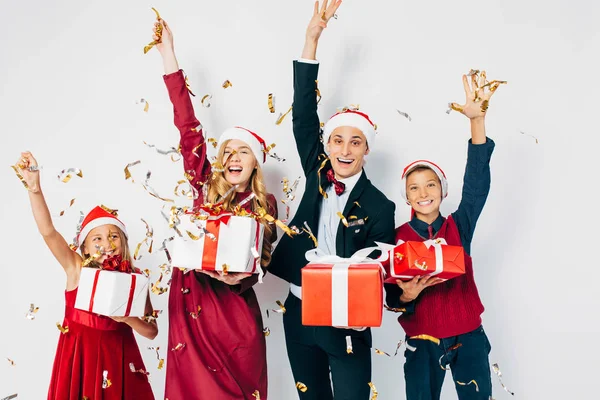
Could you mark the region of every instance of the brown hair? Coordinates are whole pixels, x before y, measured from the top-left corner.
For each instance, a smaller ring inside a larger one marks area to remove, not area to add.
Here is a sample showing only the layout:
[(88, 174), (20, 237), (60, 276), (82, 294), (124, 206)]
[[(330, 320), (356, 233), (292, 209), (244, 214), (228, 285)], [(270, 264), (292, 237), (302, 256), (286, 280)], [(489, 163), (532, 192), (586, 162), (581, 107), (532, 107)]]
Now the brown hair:
[[(222, 197), (233, 187), (225, 178), (223, 172), (212, 173), (207, 182), (208, 190), (206, 201), (212, 203), (223, 201), (224, 210), (232, 210), (237, 204), (236, 197), (232, 194), (228, 195), (226, 199)], [(267, 200), (267, 192), (261, 167), (257, 160), (256, 167), (249, 178), (249, 189), (256, 195), (251, 201), (251, 210), (256, 213), (259, 208), (263, 208), (270, 212)], [(271, 242), (273, 231), (276, 228), (263, 220), (262, 223), (264, 227), (263, 245), (261, 257), (261, 266), (264, 267), (268, 266), (271, 260), (272, 243)], [(228, 140), (222, 143), (218, 151), (217, 157), (218, 163), (223, 160), (225, 149), (230, 140)]]

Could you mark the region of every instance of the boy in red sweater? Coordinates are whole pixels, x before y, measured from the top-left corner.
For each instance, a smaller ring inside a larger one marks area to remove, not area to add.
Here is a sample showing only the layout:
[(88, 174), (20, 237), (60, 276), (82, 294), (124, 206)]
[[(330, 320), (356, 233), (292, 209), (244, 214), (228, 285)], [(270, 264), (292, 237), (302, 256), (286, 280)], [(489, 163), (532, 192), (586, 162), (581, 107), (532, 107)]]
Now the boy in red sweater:
[(440, 213), (441, 200), (447, 196), (447, 181), (442, 169), (430, 161), (418, 160), (404, 168), (402, 189), (404, 197), (413, 210), (412, 220), (396, 228), (396, 241), (423, 241), (434, 238), (444, 238), (449, 245), (462, 246), (465, 250), (465, 274), (444, 282), (432, 276), (416, 277), (406, 282), (386, 283), (386, 302), (389, 307), (407, 310), (397, 319), (406, 332), (408, 348), (405, 352), (406, 361), (404, 365), (407, 400), (430, 400), (439, 399), (447, 365), (451, 369), (459, 399), (489, 399), (492, 393), (490, 367), (488, 357), (491, 347), (482, 326), (481, 314), (484, 310), (474, 280), (470, 246), (476, 223), (486, 201), (490, 186), (490, 171), (489, 164), (495, 143), (485, 134), (485, 117), (489, 101), (498, 85), (485, 85), (485, 71), (479, 76), (471, 75), (471, 85), (466, 75), (462, 76), (467, 99), (465, 105), (452, 104), (452, 108), (468, 117), (471, 125), (471, 139), (468, 145), (468, 157), (464, 179), (462, 198), (457, 210), (445, 219)]

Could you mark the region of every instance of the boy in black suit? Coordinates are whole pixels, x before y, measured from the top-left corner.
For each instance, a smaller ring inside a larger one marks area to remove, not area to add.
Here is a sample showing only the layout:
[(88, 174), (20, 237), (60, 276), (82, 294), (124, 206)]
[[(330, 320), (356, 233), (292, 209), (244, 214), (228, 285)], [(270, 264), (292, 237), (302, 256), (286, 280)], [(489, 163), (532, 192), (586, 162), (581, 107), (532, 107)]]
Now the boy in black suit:
[[(301, 60), (294, 62), (293, 132), (306, 179), (305, 192), (290, 225), (300, 227), (309, 226), (318, 240), (318, 247), (327, 254), (348, 258), (357, 250), (375, 245), (375, 241), (394, 244), (394, 219), (395, 205), (368, 180), (363, 170), (364, 158), (370, 151), (375, 137), (375, 128), (367, 115), (353, 110), (346, 110), (336, 114), (324, 125), (322, 143), (320, 139), (320, 124), (317, 112), (316, 83), (319, 66), (315, 59), (318, 40), (329, 19), (334, 15), (342, 1), (336, 0), (328, 7), (325, 0), (319, 10), (319, 1), (315, 2), (314, 13), (306, 32), (306, 40)], [(314, 241), (306, 234), (293, 237), (283, 237), (274, 252), (269, 271), (290, 283), (290, 293), (285, 303), (286, 311), (283, 317), (288, 355), (295, 380), (306, 385), (307, 391), (298, 393), (301, 399), (329, 400), (335, 395), (336, 400), (368, 399), (370, 391), (368, 384), (371, 380), (371, 329), (356, 327), (343, 327), (303, 326), (301, 315), (301, 269), (307, 264), (305, 252), (314, 248)], [(346, 227), (338, 215), (339, 211), (345, 216), (355, 216)], [(347, 354), (347, 336), (352, 343), (353, 353)], [(327, 157), (320, 157), (326, 151)], [(333, 394), (330, 373), (333, 383)]]

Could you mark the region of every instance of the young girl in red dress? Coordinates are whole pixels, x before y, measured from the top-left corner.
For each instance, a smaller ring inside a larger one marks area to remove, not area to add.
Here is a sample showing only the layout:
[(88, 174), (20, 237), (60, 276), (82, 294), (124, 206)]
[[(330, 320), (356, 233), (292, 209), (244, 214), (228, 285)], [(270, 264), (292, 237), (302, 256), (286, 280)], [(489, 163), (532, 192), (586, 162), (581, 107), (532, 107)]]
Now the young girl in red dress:
[[(260, 308), (252, 286), (257, 282), (257, 274), (233, 273), (222, 275), (217, 272), (198, 270), (184, 273), (178, 268), (174, 268), (170, 287), (169, 308), (169, 349), (185, 344), (184, 349), (168, 352), (165, 397), (171, 400), (220, 399), (267, 399), (266, 345)], [(275, 196), (266, 192), (261, 166), (266, 161), (266, 149), (264, 141), (252, 131), (237, 127), (228, 129), (220, 136), (217, 160), (224, 164), (223, 171), (213, 174), (206, 153), (206, 143), (201, 125), (196, 118), (184, 77), (175, 57), (171, 31), (162, 19), (154, 26), (154, 40), (161, 42), (156, 46), (162, 57), (165, 73), (164, 78), (174, 110), (175, 124), (181, 135), (180, 142), (185, 171), (192, 184), (200, 194), (194, 202), (194, 208), (205, 202), (223, 202), (225, 210), (231, 210), (238, 205), (255, 212), (262, 207), (275, 218), (277, 212)], [(265, 267), (270, 263), (272, 243), (277, 239), (275, 225), (264, 224), (264, 238), (260, 265)], [(195, 319), (189, 315), (201, 307), (200, 315)], [(162, 28), (162, 38), (157, 37), (156, 30)]]
[[(41, 190), (38, 165), (31, 153), (25, 151), (15, 167), (27, 185), (32, 210), (39, 231), (51, 252), (66, 272), (67, 278), (65, 297), (65, 314), (54, 363), (48, 396), (48, 400), (81, 400), (85, 398), (92, 400), (153, 400), (154, 396), (147, 376), (139, 372), (131, 372), (130, 363), (138, 370), (145, 368), (133, 331), (152, 340), (157, 335), (158, 329), (155, 321), (148, 322), (138, 317), (107, 317), (74, 308), (83, 261), (95, 253), (102, 254), (89, 266), (131, 272), (131, 260), (127, 242), (128, 238), (124, 224), (116, 217), (116, 213), (97, 206), (84, 218), (77, 240), (81, 254), (72, 250), (61, 234), (56, 231), (48, 208)], [(153, 313), (149, 296), (146, 303), (146, 314)]]

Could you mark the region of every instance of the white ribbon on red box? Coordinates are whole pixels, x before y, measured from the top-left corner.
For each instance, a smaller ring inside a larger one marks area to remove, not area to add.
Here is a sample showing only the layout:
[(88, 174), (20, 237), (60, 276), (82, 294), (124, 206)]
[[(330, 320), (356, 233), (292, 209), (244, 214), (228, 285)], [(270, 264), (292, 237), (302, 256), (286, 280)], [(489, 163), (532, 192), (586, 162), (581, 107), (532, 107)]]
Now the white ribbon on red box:
[[(428, 249), (433, 246), (434, 247), (436, 264), (435, 271), (425, 275), (435, 276), (443, 272), (443, 267), (444, 261), (443, 254), (442, 245), (447, 245), (446, 239), (442, 238), (438, 238), (436, 239), (430, 239), (423, 242)], [(393, 263), (394, 252), (394, 248), (406, 242), (402, 240), (398, 240), (395, 247), (388, 244), (384, 244), (378, 243), (381, 248), (387, 250), (389, 256)], [(394, 273), (393, 264), (390, 269), (391, 274), (393, 277), (404, 278), (414, 278), (414, 275), (395, 275)], [(418, 265), (414, 265), (418, 268), (422, 268)]]
[[(385, 271), (381, 263), (386, 261), (390, 254), (379, 246), (374, 246), (359, 250), (353, 254), (350, 258), (343, 258), (336, 255), (330, 255), (326, 254), (319, 248), (310, 250), (306, 252), (305, 257), (310, 264), (333, 264), (332, 271), (332, 325), (340, 327), (348, 327), (348, 277), (350, 264), (378, 264), (385, 276)], [(380, 249), (381, 254), (378, 258), (372, 259), (368, 257), (372, 252)]]

